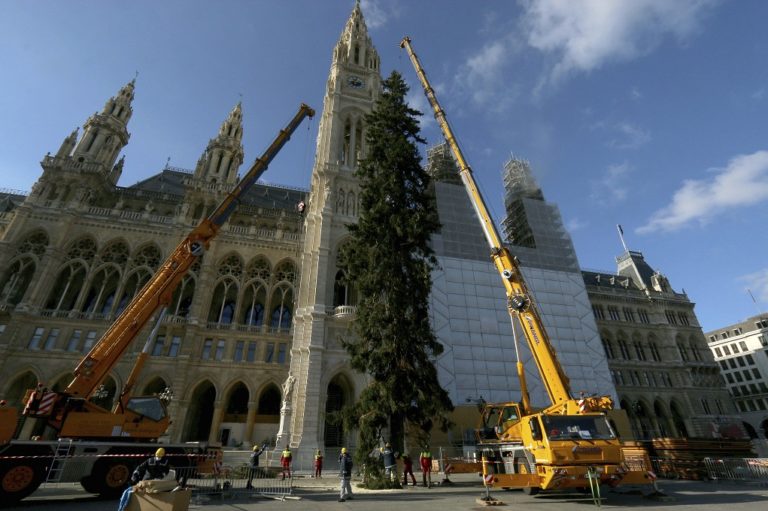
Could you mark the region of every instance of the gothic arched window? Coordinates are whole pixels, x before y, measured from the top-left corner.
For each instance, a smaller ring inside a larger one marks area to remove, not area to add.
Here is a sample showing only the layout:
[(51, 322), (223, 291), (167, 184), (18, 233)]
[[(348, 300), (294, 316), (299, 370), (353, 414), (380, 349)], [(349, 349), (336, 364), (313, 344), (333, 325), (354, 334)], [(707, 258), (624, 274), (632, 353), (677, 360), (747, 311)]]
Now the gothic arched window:
[(144, 266), (154, 270), (159, 266), (161, 259), (161, 254), (159, 249), (153, 245), (147, 245), (140, 250), (133, 257), (133, 263), (135, 267)]
[(112, 265), (107, 265), (98, 270), (92, 281), (82, 309), (85, 312), (95, 312), (101, 314), (109, 314), (112, 310), (120, 281), (121, 272), (118, 268)]
[(57, 311), (69, 311), (73, 309), (85, 283), (86, 267), (81, 261), (76, 261), (67, 265), (60, 271), (46, 303), (46, 308)]
[(351, 122), (348, 118), (344, 125), (343, 132), (342, 149), (340, 158), (342, 165), (349, 165), (352, 131)]
[(190, 311), (194, 296), (196, 280), (193, 274), (186, 274), (179, 285), (174, 292), (172, 303), (171, 314), (180, 317), (187, 317)]
[(271, 301), (272, 307), (272, 311), (270, 319), (270, 329), (273, 331), (286, 331), (290, 329), (292, 321), (293, 293), (292, 287), (286, 284), (282, 284), (277, 286), (273, 292)]
[(215, 287), (208, 317), (208, 320), (220, 324), (230, 324), (234, 322), (238, 291), (239, 289), (237, 282), (232, 277), (228, 277), (221, 280)]
[(117, 308), (115, 310), (115, 314), (120, 314), (130, 302), (137, 292), (144, 286), (151, 276), (149, 272), (145, 269), (140, 269), (131, 273), (127, 278), (124, 285)]
[(354, 158), (353, 164), (356, 168), (358, 166), (359, 162), (363, 157), (363, 144), (364, 140), (363, 135), (363, 121), (359, 119), (356, 123), (355, 133), (354, 154), (353, 152)]
[(251, 282), (246, 285), (243, 297), (241, 317), (243, 323), (248, 325), (259, 326), (263, 324), (264, 320), (264, 314), (266, 299), (266, 288), (263, 283), (257, 280)]
[(295, 283), (296, 277), (296, 268), (292, 261), (282, 261), (275, 269), (274, 276), (275, 282), (284, 282)]

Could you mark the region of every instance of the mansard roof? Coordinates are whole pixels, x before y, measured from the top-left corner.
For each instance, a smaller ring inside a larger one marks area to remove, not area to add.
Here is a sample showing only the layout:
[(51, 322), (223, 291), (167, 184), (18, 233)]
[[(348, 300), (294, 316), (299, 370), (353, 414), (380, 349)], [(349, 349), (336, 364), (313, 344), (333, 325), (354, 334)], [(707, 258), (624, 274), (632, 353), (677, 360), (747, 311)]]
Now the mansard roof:
[(607, 288), (626, 289), (637, 291), (641, 291), (632, 278), (625, 276), (610, 272), (587, 270), (582, 270), (582, 276), (586, 286), (598, 286)]
[(0, 191), (0, 213), (10, 211), (14, 209), (23, 203), (26, 197), (25, 195), (21, 194), (21, 192), (7, 190), (5, 191)]
[[(254, 207), (277, 209), (294, 209), (299, 201), (307, 199), (308, 191), (304, 189), (266, 183), (258, 181), (246, 194), (241, 203)], [(137, 190), (167, 194), (171, 196), (177, 196), (180, 203), (185, 192), (186, 181), (193, 178), (193, 171), (172, 167), (166, 167), (159, 173), (154, 175), (127, 188)]]

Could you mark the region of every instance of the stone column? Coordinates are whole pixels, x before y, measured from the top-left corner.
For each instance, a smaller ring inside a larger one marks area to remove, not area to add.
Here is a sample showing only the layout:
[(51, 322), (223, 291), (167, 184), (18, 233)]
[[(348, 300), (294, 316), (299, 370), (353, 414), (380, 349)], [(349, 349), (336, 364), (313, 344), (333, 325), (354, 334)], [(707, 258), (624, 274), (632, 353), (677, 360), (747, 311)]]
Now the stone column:
[(223, 401), (217, 400), (214, 404), (214, 410), (211, 424), (211, 428), (208, 441), (210, 443), (219, 442), (219, 430), (222, 420), (224, 405)]
[(248, 409), (245, 429), (245, 433), (244, 444), (245, 442), (253, 444), (253, 432), (256, 412), (257, 410), (257, 403), (253, 401), (248, 403)]

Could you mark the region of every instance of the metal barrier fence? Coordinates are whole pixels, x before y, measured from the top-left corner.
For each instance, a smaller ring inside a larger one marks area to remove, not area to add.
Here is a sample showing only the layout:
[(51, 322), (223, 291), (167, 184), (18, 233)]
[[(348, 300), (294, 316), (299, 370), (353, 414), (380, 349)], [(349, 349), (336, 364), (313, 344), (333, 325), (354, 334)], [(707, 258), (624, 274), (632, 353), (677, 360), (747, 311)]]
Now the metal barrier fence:
[[(211, 464), (210, 470), (203, 471), (197, 466), (180, 466), (173, 463), (173, 455), (169, 455), (177, 480), (193, 491), (193, 498), (200, 502), (212, 496), (234, 496), (238, 494), (258, 494), (284, 498), (293, 492), (292, 477), (283, 478), (282, 469), (279, 462), (279, 457), (270, 456), (266, 465), (262, 454), (262, 466), (257, 469), (250, 469), (250, 451), (227, 451), (220, 462)], [(116, 455), (78, 455), (80, 456), (51, 458), (47, 476), (40, 487), (55, 490), (64, 490), (68, 488), (79, 488), (82, 481), (90, 476), (99, 459), (113, 459)], [(142, 455), (128, 465), (134, 467), (147, 456)]]
[(748, 481), (753, 481), (768, 484), (768, 458), (732, 458), (718, 459), (706, 458), (703, 460), (710, 479)]

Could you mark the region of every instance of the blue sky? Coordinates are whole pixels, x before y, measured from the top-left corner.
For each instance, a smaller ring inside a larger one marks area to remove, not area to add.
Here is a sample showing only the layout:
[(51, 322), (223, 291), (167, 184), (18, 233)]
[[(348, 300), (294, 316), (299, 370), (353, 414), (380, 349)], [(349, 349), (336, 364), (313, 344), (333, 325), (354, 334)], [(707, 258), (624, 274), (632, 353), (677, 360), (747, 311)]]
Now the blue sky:
[[(615, 226), (622, 223), (629, 248), (642, 251), (649, 263), (668, 276), (674, 289), (687, 291), (706, 332), (768, 309), (768, 241), (765, 234), (768, 205), (768, 2), (753, 0), (604, 0), (450, 1), (369, 0), (361, 2), (371, 36), (381, 56), (383, 75), (397, 68), (412, 85), (412, 102), (418, 109), (429, 110), (406, 55), (397, 47), (401, 37), (410, 35), (497, 220), (503, 216), (501, 170), (510, 154), (529, 160), (547, 199), (559, 205), (584, 268), (615, 270), (614, 257), (622, 252)], [(157, 172), (166, 164), (191, 169), (232, 107), (243, 98), (246, 162), (252, 162), (304, 101), (320, 110), (333, 47), (354, 4), (353, 0), (149, 1), (0, 1), (0, 187), (28, 191), (41, 172), (38, 162), (139, 71), (122, 185), (126, 187)], [(269, 182), (307, 188), (313, 161), (317, 121), (297, 132), (263, 177)], [(433, 119), (425, 115), (422, 132), (432, 145), (442, 139)]]

